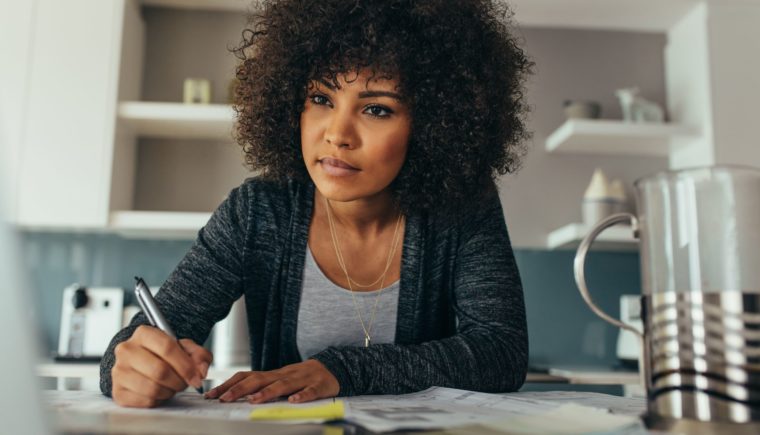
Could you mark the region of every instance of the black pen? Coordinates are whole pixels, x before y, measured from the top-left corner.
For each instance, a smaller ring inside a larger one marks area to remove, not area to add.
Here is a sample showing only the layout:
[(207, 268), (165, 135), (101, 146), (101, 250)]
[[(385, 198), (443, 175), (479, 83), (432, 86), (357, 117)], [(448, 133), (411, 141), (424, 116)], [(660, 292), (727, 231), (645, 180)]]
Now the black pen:
[[(182, 345), (177, 338), (176, 335), (156, 304), (148, 287), (140, 277), (135, 276), (136, 284), (134, 291), (138, 302), (143, 312), (152, 326), (156, 327), (178, 342), (179, 346), (182, 347)], [(195, 390), (200, 394), (204, 393), (202, 386)]]

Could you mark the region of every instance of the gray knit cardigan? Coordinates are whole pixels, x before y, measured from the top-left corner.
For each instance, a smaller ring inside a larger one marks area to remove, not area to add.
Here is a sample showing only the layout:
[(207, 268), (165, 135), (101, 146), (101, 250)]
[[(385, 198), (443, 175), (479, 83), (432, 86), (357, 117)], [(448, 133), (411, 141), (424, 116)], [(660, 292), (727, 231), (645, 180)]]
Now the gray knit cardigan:
[[(368, 394), (400, 394), (440, 386), (488, 392), (505, 392), (520, 389), (527, 373), (528, 349), (524, 302), (519, 274), (513, 255), (496, 187), (478, 209), (408, 214), (403, 246), (395, 343), (360, 347), (330, 347), (311, 357), (323, 363), (339, 382), (341, 396)], [(314, 183), (276, 183), (252, 177), (233, 190), (198, 234), (194, 244), (164, 284), (155, 299), (178, 336), (204, 343), (215, 323), (226, 317), (235, 299), (245, 296), (249, 333), (252, 370), (270, 370), (301, 361), (297, 348), (296, 330), (308, 233), (313, 209)], [(100, 365), (102, 393), (110, 396), (115, 345), (129, 338), (139, 325), (148, 323), (142, 312), (112, 339)]]

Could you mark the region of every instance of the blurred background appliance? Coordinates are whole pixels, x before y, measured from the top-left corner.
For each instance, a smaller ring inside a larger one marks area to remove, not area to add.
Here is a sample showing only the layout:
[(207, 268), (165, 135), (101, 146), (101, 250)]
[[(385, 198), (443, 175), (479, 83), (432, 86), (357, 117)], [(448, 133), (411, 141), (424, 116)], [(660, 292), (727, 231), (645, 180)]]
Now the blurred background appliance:
[(249, 342), (246, 311), (244, 298), (240, 297), (233, 305), (227, 317), (216, 324), (213, 329), (212, 350), (214, 357), (213, 363), (215, 367), (220, 368), (236, 367), (239, 366), (250, 367), (250, 359)]
[(56, 359), (100, 360), (114, 335), (122, 328), (124, 303), (124, 290), (120, 288), (89, 288), (74, 284), (65, 289), (63, 294), (58, 352)]
[[(620, 329), (617, 341), (616, 350), (616, 354), (621, 364), (625, 367), (636, 369), (638, 366), (638, 360), (640, 352), (640, 343), (638, 337), (630, 331), (624, 329)], [(643, 325), (641, 315), (641, 295), (622, 295), (620, 299), (620, 309), (621, 321), (635, 328), (640, 331), (643, 331)]]

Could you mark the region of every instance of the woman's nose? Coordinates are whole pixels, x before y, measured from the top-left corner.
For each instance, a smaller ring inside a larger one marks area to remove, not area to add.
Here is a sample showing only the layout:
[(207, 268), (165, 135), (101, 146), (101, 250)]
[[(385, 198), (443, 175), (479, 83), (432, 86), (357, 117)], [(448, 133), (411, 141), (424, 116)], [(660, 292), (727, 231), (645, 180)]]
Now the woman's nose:
[(352, 148), (356, 145), (356, 141), (352, 118), (348, 114), (342, 113), (336, 110), (331, 117), (326, 130), (325, 131), (325, 141), (329, 144), (339, 147), (345, 147)]

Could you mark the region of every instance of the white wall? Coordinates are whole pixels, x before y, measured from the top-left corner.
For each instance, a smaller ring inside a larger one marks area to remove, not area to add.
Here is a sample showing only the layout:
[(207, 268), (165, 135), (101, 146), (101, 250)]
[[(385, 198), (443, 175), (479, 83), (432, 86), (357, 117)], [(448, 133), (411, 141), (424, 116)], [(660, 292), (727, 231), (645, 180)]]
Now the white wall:
[(756, 1), (712, 2), (709, 8), (710, 73), (712, 90), (712, 113), (716, 164), (742, 164), (760, 167), (760, 141), (757, 134), (758, 116), (760, 112), (760, 41), (760, 2)]

